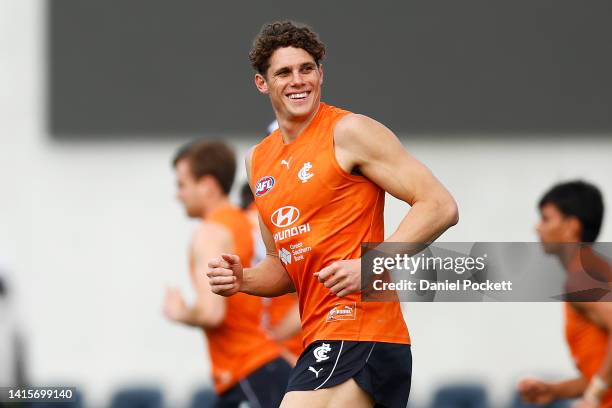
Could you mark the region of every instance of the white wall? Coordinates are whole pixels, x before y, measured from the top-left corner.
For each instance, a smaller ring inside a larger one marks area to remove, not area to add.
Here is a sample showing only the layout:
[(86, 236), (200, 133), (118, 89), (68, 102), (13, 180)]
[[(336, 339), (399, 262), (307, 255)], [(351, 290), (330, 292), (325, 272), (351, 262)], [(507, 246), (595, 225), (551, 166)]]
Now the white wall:
[[(166, 323), (159, 312), (165, 284), (174, 283), (188, 291), (186, 248), (192, 226), (174, 199), (174, 184), (168, 161), (179, 141), (56, 143), (44, 131), (43, 59), (44, 55), (43, 2), (35, 0), (0, 0), (0, 164), (0, 251), (13, 262), (23, 329), (28, 334), (29, 370), (35, 384), (54, 382), (81, 385), (91, 402), (102, 404), (115, 386), (135, 380), (160, 384), (172, 401), (183, 402), (194, 385), (207, 381), (209, 369), (204, 353), (204, 343), (199, 332)], [(537, 217), (534, 205), (542, 192), (554, 182), (579, 176), (599, 184), (608, 198), (612, 197), (612, 138), (517, 138), (510, 135), (503, 138), (447, 137), (402, 138), (405, 145), (437, 174), (455, 195), (461, 210), (461, 223), (443, 237), (447, 241), (535, 241), (533, 227)], [(557, 376), (572, 374), (572, 365), (563, 341), (561, 307), (557, 304), (411, 304), (404, 307), (414, 342), (414, 400), (425, 402), (434, 386), (444, 380), (474, 378), (487, 382), (497, 399), (505, 398), (518, 375), (545, 371)], [(407, 207), (390, 199), (387, 208), (387, 228), (396, 227)], [(243, 154), (251, 141), (241, 137), (235, 146)], [(612, 241), (612, 231), (607, 222), (601, 241)]]

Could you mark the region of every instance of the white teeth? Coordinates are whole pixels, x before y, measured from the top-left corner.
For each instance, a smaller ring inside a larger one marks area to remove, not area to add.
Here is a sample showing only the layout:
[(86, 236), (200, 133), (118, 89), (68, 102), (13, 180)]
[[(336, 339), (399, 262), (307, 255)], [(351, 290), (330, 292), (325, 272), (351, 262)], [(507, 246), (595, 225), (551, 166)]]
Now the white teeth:
[(301, 93), (295, 94), (290, 94), (289, 97), (290, 99), (294, 99), (305, 98), (307, 95), (307, 93), (305, 92)]

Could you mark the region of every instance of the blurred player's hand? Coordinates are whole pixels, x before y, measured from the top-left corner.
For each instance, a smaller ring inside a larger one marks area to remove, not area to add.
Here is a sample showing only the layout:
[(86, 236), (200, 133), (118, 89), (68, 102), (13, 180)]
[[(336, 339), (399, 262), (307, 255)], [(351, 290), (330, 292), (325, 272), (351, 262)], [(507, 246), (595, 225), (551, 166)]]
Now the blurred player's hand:
[(323, 285), (331, 290), (330, 291), (339, 297), (342, 297), (354, 293), (359, 292), (361, 288), (361, 268), (360, 259), (348, 260), (336, 261), (324, 268), (314, 274)]
[(214, 293), (224, 296), (230, 296), (238, 292), (241, 287), (243, 276), (243, 268), (239, 256), (231, 254), (222, 254), (220, 258), (216, 258), (209, 261), (208, 265), (209, 269), (207, 275), (209, 278), (211, 288)]
[(556, 398), (555, 395), (553, 385), (538, 379), (532, 378), (527, 378), (519, 381), (518, 389), (525, 402), (534, 404), (543, 405), (548, 404)]
[(594, 404), (588, 401), (583, 398), (583, 399), (578, 400), (575, 404), (572, 405), (572, 408), (596, 408), (599, 406), (596, 404)]
[(188, 310), (188, 308), (180, 290), (176, 288), (166, 288), (163, 310), (164, 315), (169, 319), (173, 321), (181, 322), (184, 318)]

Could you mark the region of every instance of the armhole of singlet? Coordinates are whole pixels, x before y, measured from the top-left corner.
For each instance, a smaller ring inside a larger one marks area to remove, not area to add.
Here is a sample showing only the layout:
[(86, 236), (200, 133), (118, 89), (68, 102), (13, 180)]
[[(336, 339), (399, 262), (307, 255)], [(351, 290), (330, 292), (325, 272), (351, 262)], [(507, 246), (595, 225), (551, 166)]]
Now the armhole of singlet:
[(327, 149), (330, 161), (332, 165), (338, 174), (347, 179), (351, 181), (360, 183), (367, 182), (371, 182), (367, 177), (351, 174), (345, 171), (339, 164), (335, 155), (335, 140), (334, 136), (336, 127), (339, 121), (346, 116), (351, 113), (349, 112), (335, 119), (332, 125), (332, 129), (330, 133), (330, 140), (327, 141), (328, 143)]

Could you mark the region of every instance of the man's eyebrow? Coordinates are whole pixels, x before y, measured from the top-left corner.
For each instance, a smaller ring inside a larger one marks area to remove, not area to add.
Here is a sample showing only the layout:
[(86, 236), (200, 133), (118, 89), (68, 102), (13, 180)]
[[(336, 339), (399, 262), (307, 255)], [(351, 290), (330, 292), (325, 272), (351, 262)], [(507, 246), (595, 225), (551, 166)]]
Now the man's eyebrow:
[(280, 68), (275, 71), (274, 70), (274, 75), (275, 75), (285, 72), (289, 71), (289, 67), (282, 67)]
[[(291, 70), (290, 67), (286, 66), (284, 67), (279, 68), (275, 71), (274, 71), (273, 75), (277, 75), (282, 73), (287, 72)], [(300, 65), (300, 69), (307, 68), (313, 68), (317, 65), (313, 62), (306, 62), (301, 64)]]

